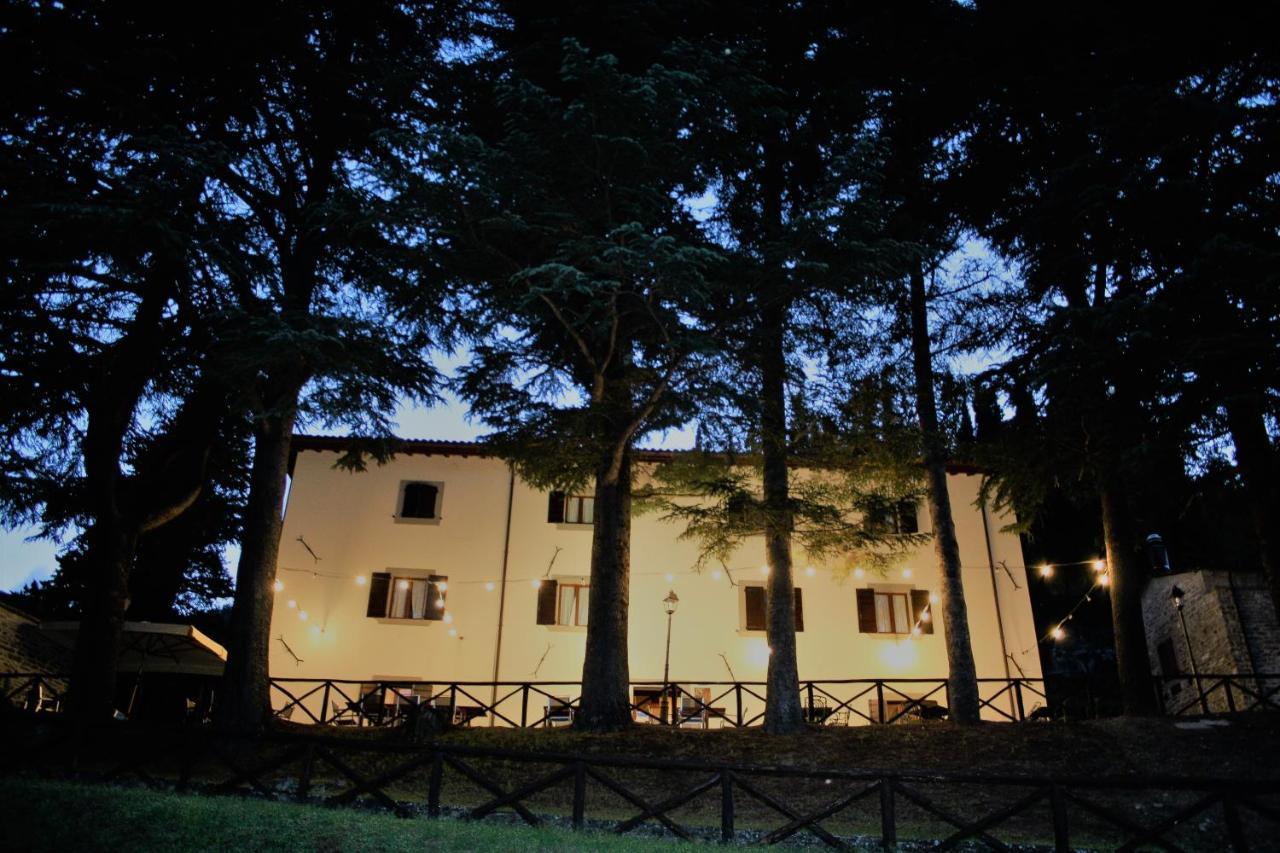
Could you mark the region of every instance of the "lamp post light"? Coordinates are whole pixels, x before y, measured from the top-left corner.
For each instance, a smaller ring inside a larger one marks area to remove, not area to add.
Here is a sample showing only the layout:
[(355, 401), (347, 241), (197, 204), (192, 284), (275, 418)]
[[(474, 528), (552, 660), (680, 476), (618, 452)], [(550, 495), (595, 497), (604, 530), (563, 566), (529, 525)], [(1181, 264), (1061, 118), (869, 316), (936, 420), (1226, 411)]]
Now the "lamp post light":
[(667, 617), (666, 648), (664, 663), (663, 692), (662, 691), (660, 713), (662, 723), (666, 725), (670, 722), (669, 711), (669, 670), (672, 618), (678, 607), (679, 599), (672, 589), (663, 600), (663, 604)]
[(1198, 667), (1186, 623), (1184, 614), (1185, 592), (1175, 584), (1170, 591), (1170, 599), (1177, 611), (1197, 693), (1203, 714), (1210, 713), (1198, 671)]

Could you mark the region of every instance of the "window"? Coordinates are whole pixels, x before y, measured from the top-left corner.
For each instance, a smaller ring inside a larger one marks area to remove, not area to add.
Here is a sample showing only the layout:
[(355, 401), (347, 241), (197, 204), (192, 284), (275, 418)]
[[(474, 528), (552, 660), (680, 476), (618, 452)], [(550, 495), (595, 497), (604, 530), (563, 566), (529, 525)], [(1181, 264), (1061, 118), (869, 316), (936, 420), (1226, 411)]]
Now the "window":
[(549, 496), (548, 513), (548, 522), (573, 524), (592, 525), (594, 518), (594, 496), (568, 495), (562, 492), (551, 492)]
[(588, 625), (589, 593), (589, 585), (584, 581), (567, 581), (552, 579), (543, 579), (538, 588), (537, 611), (537, 625), (584, 626)]
[(1158, 644), (1157, 651), (1161, 675), (1167, 677), (1177, 677), (1183, 674), (1176, 656), (1172, 640), (1166, 639)]
[(918, 625), (922, 634), (933, 634), (932, 607), (929, 591), (923, 590), (888, 590), (858, 589), (856, 593), (859, 631), (863, 633), (908, 634)]
[(414, 520), (419, 521), (439, 519), (439, 501), (442, 483), (405, 481), (401, 486), (397, 520)]
[(869, 530), (883, 535), (888, 534), (908, 535), (919, 533), (918, 505), (914, 500), (904, 500), (893, 505), (883, 504), (872, 507), (868, 512), (864, 524)]
[[(740, 617), (741, 630), (754, 631), (767, 631), (767, 590), (763, 584), (743, 584), (739, 587), (742, 591)], [(796, 586), (793, 590), (794, 596), (796, 631), (804, 631), (802, 590)]]
[(378, 618), (437, 621), (443, 619), (445, 608), (445, 597), (447, 586), (447, 578), (440, 576), (399, 576), (388, 573), (373, 573), (371, 578), (367, 613), (369, 617)]

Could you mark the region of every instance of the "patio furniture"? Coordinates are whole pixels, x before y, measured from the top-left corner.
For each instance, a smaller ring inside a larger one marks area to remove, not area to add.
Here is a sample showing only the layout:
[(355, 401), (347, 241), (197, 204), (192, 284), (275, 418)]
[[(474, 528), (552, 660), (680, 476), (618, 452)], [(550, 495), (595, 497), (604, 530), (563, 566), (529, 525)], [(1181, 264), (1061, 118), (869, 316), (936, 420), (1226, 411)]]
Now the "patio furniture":
[(345, 707), (335, 699), (331, 699), (331, 716), (329, 722), (331, 725), (342, 726), (359, 726), (360, 718), (356, 711), (355, 707), (356, 703), (348, 702)]
[(662, 723), (661, 712), (662, 687), (639, 687), (633, 689), (633, 718), (637, 723), (646, 724), (658, 724)]
[(830, 708), (825, 697), (814, 696), (811, 705), (804, 706), (804, 716), (806, 721), (811, 723), (824, 724), (827, 719), (832, 715), (833, 709)]
[(676, 719), (680, 727), (689, 726), (708, 728), (709, 717), (707, 704), (710, 700), (710, 688), (696, 687), (689, 691), (681, 691), (679, 705), (679, 715)]
[(545, 727), (552, 727), (558, 724), (567, 725), (572, 723), (574, 718), (574, 708), (569, 697), (548, 696), (546, 702), (546, 710), (544, 721)]

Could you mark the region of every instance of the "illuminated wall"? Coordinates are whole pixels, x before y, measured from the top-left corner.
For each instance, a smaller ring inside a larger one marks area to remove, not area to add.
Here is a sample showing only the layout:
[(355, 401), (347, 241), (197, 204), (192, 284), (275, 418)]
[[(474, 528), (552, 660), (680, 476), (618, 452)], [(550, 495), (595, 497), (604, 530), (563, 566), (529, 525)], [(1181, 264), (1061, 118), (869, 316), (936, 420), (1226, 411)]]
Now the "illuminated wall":
[[(271, 648), (271, 671), (275, 677), (479, 681), (493, 680), (504, 552), (507, 560), (506, 598), (498, 681), (576, 681), (580, 678), (586, 628), (537, 624), (538, 579), (549, 576), (567, 584), (588, 578), (591, 526), (548, 522), (548, 495), (516, 479), (511, 495), (508, 538), (509, 469), (498, 459), (437, 449), (403, 454), (385, 466), (354, 474), (334, 469), (335, 451), (304, 449), (297, 453), (281, 546)], [(728, 564), (728, 574), (715, 565), (696, 572), (697, 544), (679, 540), (680, 529), (654, 515), (639, 515), (633, 522), (628, 655), (632, 681), (661, 680), (666, 622), (661, 600), (673, 589), (681, 600), (672, 625), (671, 679), (692, 686), (721, 680), (763, 681), (769, 653), (764, 632), (745, 630), (743, 585), (763, 582), (763, 540), (750, 540)], [(804, 628), (797, 641), (801, 679), (944, 678), (947, 670), (941, 618), (932, 635), (885, 635), (859, 632), (855, 590), (873, 588), (883, 592), (938, 589), (932, 543), (927, 543), (888, 574), (844, 572), (795, 553), (796, 585), (802, 590)], [(985, 536), (982, 516), (975, 504), (980, 477), (949, 475), (977, 670), (982, 679), (1041, 675), (1020, 542), (999, 530), (1009, 520), (990, 516)], [(397, 574), (446, 577), (445, 621), (403, 620), (367, 616), (372, 574)], [(439, 518), (428, 523), (396, 519), (401, 485), (408, 480), (440, 484)], [(915, 697), (933, 688), (904, 682), (895, 687)], [(841, 701), (863, 687), (830, 686)], [(475, 688), (477, 697), (489, 702), (489, 688)], [(555, 695), (573, 694), (569, 686), (547, 690)], [(927, 512), (921, 507), (921, 530), (928, 530)], [(996, 704), (1011, 711), (1007, 695)], [(854, 706), (868, 712), (866, 697)], [(1028, 693), (1026, 711), (1036, 703)], [(984, 686), (984, 696), (1000, 688)]]

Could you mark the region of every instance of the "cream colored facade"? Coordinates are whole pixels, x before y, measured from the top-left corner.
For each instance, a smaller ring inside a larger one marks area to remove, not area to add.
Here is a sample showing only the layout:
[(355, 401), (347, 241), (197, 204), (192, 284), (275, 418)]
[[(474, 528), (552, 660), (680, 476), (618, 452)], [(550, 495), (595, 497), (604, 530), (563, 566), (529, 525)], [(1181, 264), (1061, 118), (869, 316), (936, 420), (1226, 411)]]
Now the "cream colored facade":
[[(509, 466), (473, 445), (414, 441), (389, 464), (356, 474), (338, 470), (332, 441), (299, 438), (296, 447), (277, 574), (279, 582), (271, 632), (271, 674), (276, 678), (485, 682), (496, 681), (576, 682), (580, 680), (586, 628), (537, 624), (538, 578), (587, 583), (591, 526), (548, 521), (548, 494), (512, 477)], [(719, 681), (763, 681), (769, 654), (764, 632), (744, 629), (744, 586), (763, 582), (763, 540), (748, 541), (728, 564), (730, 573), (711, 568), (696, 572), (697, 544), (679, 539), (679, 526), (646, 513), (633, 519), (628, 656), (633, 682), (662, 680), (666, 619), (662, 601), (670, 589), (680, 597), (672, 623), (671, 680), (691, 687)], [(932, 635), (860, 633), (855, 590), (870, 588), (887, 592), (938, 589), (936, 562), (929, 543), (885, 576), (870, 572), (840, 577), (796, 552), (796, 585), (802, 590), (804, 630), (797, 637), (799, 673), (805, 680), (944, 678), (948, 669), (940, 618)], [(948, 479), (958, 535), (975, 660), (979, 678), (1041, 677), (1037, 642), (1019, 540), (999, 530), (1009, 519), (983, 515), (975, 505), (980, 477), (956, 473)], [(370, 587), (375, 572), (405, 578), (446, 577), (444, 620), (369, 617)], [(398, 519), (403, 483), (430, 482), (438, 488), (437, 520)], [(933, 688), (898, 680), (891, 688), (915, 697)], [(830, 685), (825, 688), (842, 701), (866, 686)], [(555, 695), (576, 695), (572, 685), (544, 688)], [(494, 695), (488, 686), (469, 689), (487, 703)], [(920, 530), (930, 529), (926, 511), (920, 507)], [(989, 684), (982, 693), (990, 696), (1004, 685)], [(514, 720), (519, 713), (509, 702), (504, 713)], [(996, 702), (1011, 711), (1007, 693)]]

